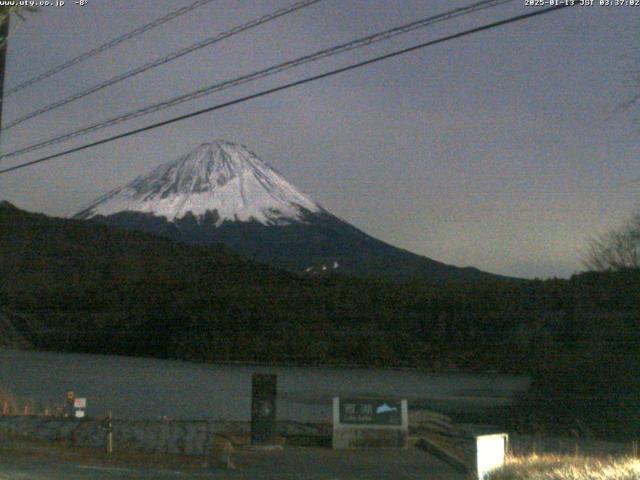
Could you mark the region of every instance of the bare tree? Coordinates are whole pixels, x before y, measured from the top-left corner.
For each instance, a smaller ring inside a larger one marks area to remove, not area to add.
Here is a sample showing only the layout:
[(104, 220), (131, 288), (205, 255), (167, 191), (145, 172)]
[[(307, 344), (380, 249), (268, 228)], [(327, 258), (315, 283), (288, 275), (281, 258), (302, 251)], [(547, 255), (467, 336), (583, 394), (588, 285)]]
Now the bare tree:
[(635, 212), (630, 220), (623, 226), (596, 237), (589, 240), (589, 248), (584, 263), (586, 267), (593, 270), (606, 271), (612, 271), (626, 269), (636, 269), (640, 268), (640, 208)]
[[(640, 105), (640, 70), (635, 66), (628, 69), (625, 73), (624, 85), (629, 91), (627, 99), (618, 105), (618, 110), (623, 111), (630, 110), (634, 107)], [(636, 63), (639, 61), (636, 58)]]

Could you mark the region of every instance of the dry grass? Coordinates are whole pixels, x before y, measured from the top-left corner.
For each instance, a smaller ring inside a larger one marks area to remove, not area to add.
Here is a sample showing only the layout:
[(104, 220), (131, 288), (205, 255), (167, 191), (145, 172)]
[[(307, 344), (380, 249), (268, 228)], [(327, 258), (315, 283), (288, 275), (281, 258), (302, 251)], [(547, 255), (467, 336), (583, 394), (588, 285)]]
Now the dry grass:
[(491, 480), (640, 480), (640, 460), (633, 458), (603, 458), (572, 456), (542, 455), (533, 455), (524, 457), (512, 457), (503, 468), (491, 473), (486, 479)]
[(15, 395), (11, 393), (6, 391), (0, 390), (0, 414), (14, 415), (21, 414), (24, 410), (24, 406), (27, 405), (28, 407), (28, 403), (20, 400)]

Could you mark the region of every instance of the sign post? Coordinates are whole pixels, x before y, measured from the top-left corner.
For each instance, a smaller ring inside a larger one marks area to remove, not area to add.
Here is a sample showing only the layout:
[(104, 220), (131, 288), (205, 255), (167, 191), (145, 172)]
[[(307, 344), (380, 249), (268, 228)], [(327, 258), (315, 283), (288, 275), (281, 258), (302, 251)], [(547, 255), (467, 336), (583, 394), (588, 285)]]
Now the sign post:
[(276, 375), (270, 374), (253, 374), (252, 379), (252, 404), (251, 427), (251, 445), (262, 446), (276, 445), (276, 403), (277, 379)]
[(74, 405), (75, 395), (74, 391), (70, 390), (68, 390), (66, 394), (66, 401), (65, 416), (68, 417), (73, 417), (74, 415)]
[(367, 398), (345, 398), (333, 397), (333, 449), (340, 449), (377, 447), (388, 448), (406, 448), (408, 443), (408, 405), (406, 400), (375, 399)]
[(113, 452), (113, 430), (112, 413), (113, 412), (109, 411), (107, 421), (106, 432), (107, 430), (107, 453), (110, 454)]

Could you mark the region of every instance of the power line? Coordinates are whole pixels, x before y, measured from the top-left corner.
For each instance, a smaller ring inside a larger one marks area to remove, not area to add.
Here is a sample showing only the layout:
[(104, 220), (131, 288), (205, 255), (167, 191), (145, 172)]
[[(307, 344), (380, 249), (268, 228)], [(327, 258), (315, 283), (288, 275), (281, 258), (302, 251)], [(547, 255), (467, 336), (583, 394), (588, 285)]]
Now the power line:
[(166, 125), (238, 104), (301, 85), (342, 73), (431, 46), (498, 27), (555, 11), (571, 6), (573, 4), (564, 4), (558, 6), (550, 7), (487, 24), (434, 40), (396, 51), (347, 66), (309, 77), (239, 98), (197, 111), (153, 124), (67, 150), (8, 168), (0, 170), (0, 174), (6, 173), (30, 166), (116, 140), (127, 137)]
[(215, 0), (197, 0), (191, 4), (174, 11), (151, 22), (122, 35), (89, 51), (83, 53), (47, 71), (21, 83), (5, 92), (5, 98), (21, 90), (88, 59), (133, 38), (198, 8)]
[(24, 115), (10, 122), (2, 128), (3, 132), (23, 122), (82, 98), (115, 84), (157, 67), (168, 63), (188, 54), (219, 42), (240, 33), (314, 4), (322, 0), (303, 0), (263, 16), (219, 34), (150, 62), (121, 74), (115, 76), (101, 83)]
[(365, 46), (381, 41), (436, 23), (460, 16), (465, 15), (513, 1), (514, 0), (483, 0), (468, 6), (463, 7), (425, 18), (397, 27), (353, 40), (343, 44), (325, 49), (254, 72), (209, 86), (202, 89), (175, 97), (169, 100), (141, 108), (83, 128), (27, 146), (0, 156), (0, 160), (43, 148), (69, 139), (115, 125), (125, 121), (149, 114), (219, 91), (273, 75), (298, 66)]

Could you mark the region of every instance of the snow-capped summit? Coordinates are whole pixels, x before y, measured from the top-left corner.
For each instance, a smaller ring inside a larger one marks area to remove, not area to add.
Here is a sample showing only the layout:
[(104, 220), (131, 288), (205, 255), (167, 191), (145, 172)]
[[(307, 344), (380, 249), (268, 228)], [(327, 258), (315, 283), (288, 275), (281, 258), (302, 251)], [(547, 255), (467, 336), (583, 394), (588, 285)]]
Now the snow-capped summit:
[(87, 219), (96, 216), (107, 216), (122, 212), (134, 212), (151, 214), (157, 217), (162, 217), (171, 222), (184, 217), (190, 213), (196, 217), (216, 212), (218, 226), (226, 221), (256, 221), (265, 225), (280, 225), (302, 220), (307, 212), (314, 213), (324, 211), (321, 207), (291, 184), (244, 146), (230, 142), (219, 140), (201, 145), (186, 155), (156, 168), (148, 175), (139, 177), (123, 187), (111, 191), (77, 214), (77, 218)]

